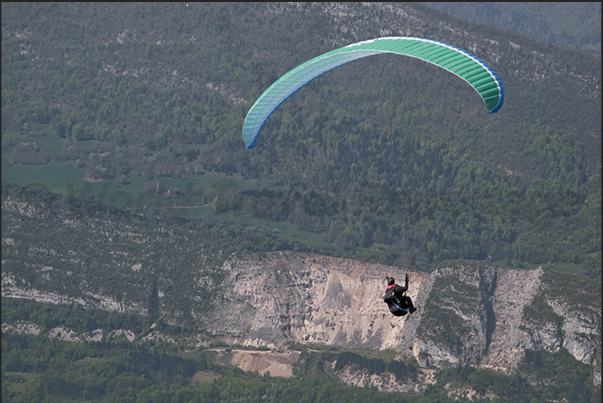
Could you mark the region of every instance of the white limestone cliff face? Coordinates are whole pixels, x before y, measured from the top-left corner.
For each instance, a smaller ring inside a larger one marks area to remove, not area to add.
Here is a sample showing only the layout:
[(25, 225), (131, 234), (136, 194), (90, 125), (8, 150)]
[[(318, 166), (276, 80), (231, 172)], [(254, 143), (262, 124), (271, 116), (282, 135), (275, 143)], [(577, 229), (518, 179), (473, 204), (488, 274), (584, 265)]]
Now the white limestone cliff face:
[[(442, 268), (429, 274), (403, 269), (317, 255), (278, 252), (262, 255), (242, 255), (228, 262), (223, 269), (228, 272), (227, 291), (219, 309), (201, 319), (206, 327), (220, 334), (238, 336), (251, 345), (259, 340), (282, 345), (294, 342), (327, 344), (396, 350), (401, 355), (413, 355), (421, 365), (443, 367), (462, 365), (472, 365), (507, 370), (512, 370), (524, 356), (525, 349), (557, 351), (564, 346), (577, 360), (592, 366), (600, 346), (600, 311), (546, 301), (561, 319), (536, 325), (524, 317), (524, 310), (543, 289), (541, 282), (542, 269), (528, 271), (498, 267), (484, 263)], [(390, 275), (402, 283), (405, 273), (410, 273), (410, 294), (419, 310), (413, 314), (398, 318), (391, 315), (381, 298), (385, 289), (385, 276)]]
[(592, 364), (595, 360), (598, 346), (594, 341), (601, 338), (601, 312), (593, 310), (585, 310), (583, 306), (579, 309), (575, 306), (565, 303), (561, 304), (555, 301), (551, 301), (551, 306), (556, 313), (563, 318), (563, 323), (561, 329), (561, 336), (563, 345), (577, 360), (587, 364)]
[(204, 320), (205, 324), (221, 332), (234, 332), (251, 339), (268, 339), (273, 342), (288, 343), (293, 342), (356, 345), (372, 348), (389, 348), (398, 345), (407, 322), (406, 318), (398, 318), (391, 315), (382, 299), (385, 289), (385, 276), (390, 275), (402, 282), (406, 272), (410, 273), (411, 279), (410, 295), (415, 299), (426, 274), (391, 267), (362, 263), (355, 261), (308, 254), (273, 253), (260, 260), (250, 255), (251, 260), (241, 258), (228, 262), (229, 277), (226, 281), (228, 290), (220, 307), (214, 314)]
[(523, 310), (526, 305), (530, 304), (535, 294), (539, 290), (540, 284), (541, 269), (531, 271), (504, 269), (498, 268), (497, 273), (497, 281), (492, 300), (492, 306), (495, 317), (495, 326), (491, 336), (489, 348), (481, 361), (482, 365), (498, 369), (503, 369), (514, 367), (521, 358), (524, 349), (533, 347), (525, 332), (520, 329), (523, 321)]
[[(564, 348), (579, 361), (595, 367), (593, 379), (600, 384), (600, 360), (601, 316), (600, 303), (579, 303), (558, 298), (547, 299), (546, 286), (542, 283), (543, 269), (522, 270), (499, 267), (482, 262), (458, 264), (428, 273), (313, 254), (286, 252), (261, 254), (240, 254), (226, 261), (219, 270), (226, 277), (222, 284), (215, 284), (214, 309), (208, 309), (192, 298), (189, 308), (199, 327), (206, 332), (242, 345), (278, 348), (294, 343), (313, 343), (381, 349), (393, 349), (401, 356), (413, 355), (421, 366), (448, 367), (467, 365), (513, 371), (524, 356), (526, 349), (554, 351)], [(97, 293), (85, 293), (78, 298), (23, 288), (11, 273), (2, 273), (2, 295), (36, 300), (49, 303), (63, 303), (74, 302), (103, 309), (145, 313), (145, 301), (114, 301)], [(385, 275), (393, 276), (400, 284), (407, 272), (411, 276), (409, 293), (418, 309), (414, 314), (398, 317), (391, 315), (382, 299), (385, 289)], [(545, 317), (526, 316), (526, 310), (538, 299), (549, 312)], [(162, 315), (170, 316), (164, 310), (170, 295), (162, 297)], [(199, 287), (206, 287), (204, 283), (197, 281)]]

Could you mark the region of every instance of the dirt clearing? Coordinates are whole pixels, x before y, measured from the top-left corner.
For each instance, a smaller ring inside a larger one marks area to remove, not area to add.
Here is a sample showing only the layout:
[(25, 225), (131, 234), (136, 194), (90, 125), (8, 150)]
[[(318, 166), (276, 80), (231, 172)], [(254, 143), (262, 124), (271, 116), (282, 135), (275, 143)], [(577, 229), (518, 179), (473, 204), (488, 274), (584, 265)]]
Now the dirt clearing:
[(231, 363), (246, 371), (257, 371), (261, 376), (268, 372), (273, 376), (277, 376), (287, 378), (293, 376), (292, 367), (300, 355), (299, 351), (278, 352), (262, 351), (232, 350), (231, 352), (232, 356)]

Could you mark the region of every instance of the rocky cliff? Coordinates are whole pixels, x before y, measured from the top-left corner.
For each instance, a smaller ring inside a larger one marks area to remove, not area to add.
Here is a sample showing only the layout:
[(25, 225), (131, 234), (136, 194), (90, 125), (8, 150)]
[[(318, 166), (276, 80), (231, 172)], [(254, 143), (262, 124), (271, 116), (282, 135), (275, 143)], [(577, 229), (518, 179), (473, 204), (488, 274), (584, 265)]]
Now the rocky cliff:
[[(549, 269), (521, 270), (480, 262), (460, 262), (447, 264), (431, 273), (300, 252), (239, 253), (223, 256), (199, 240), (208, 238), (208, 233), (165, 224), (152, 231), (131, 221), (120, 222), (73, 216), (43, 203), (17, 203), (5, 197), (2, 212), (2, 296), (32, 299), (46, 303), (74, 303), (114, 311), (161, 316), (173, 324), (185, 323), (215, 337), (243, 345), (283, 347), (291, 343), (314, 343), (375, 349), (393, 349), (401, 356), (413, 356), (422, 367), (441, 368), (469, 365), (513, 371), (528, 350), (567, 351), (578, 361), (594, 367), (594, 380), (600, 384), (601, 305), (599, 292), (587, 284), (588, 279), (576, 280)], [(407, 272), (410, 276), (410, 294), (419, 310), (404, 317), (393, 317), (382, 300), (386, 274), (401, 281)]]
[[(534, 300), (545, 295), (548, 285), (542, 282), (543, 272), (541, 268), (530, 271), (500, 267), (484, 263), (459, 264), (439, 269), (429, 274), (409, 270), (311, 254), (273, 253), (261, 256), (246, 254), (228, 261), (223, 268), (229, 273), (226, 282), (228, 290), (219, 309), (201, 320), (206, 328), (221, 334), (242, 337), (245, 344), (319, 343), (395, 350), (402, 355), (412, 355), (424, 366), (447, 367), (461, 365), (473, 365), (507, 370), (514, 368), (524, 355), (524, 349), (556, 351), (564, 346), (578, 361), (592, 365), (600, 345), (600, 305), (577, 306), (569, 301), (551, 300), (544, 301), (557, 316), (552, 318), (525, 316)], [(391, 315), (381, 298), (385, 287), (384, 276), (389, 275), (401, 280), (406, 272), (410, 274), (410, 295), (419, 309), (413, 314), (398, 318)]]
[[(543, 272), (541, 268), (530, 271), (500, 267), (481, 262), (453, 265), (439, 269), (429, 274), (398, 268), (312, 254), (276, 252), (265, 254), (243, 254), (227, 261), (221, 269), (227, 273), (224, 290), (215, 310), (195, 313), (200, 327), (207, 332), (243, 345), (281, 347), (291, 343), (315, 343), (376, 349), (394, 349), (402, 356), (413, 355), (422, 367), (449, 367), (468, 365), (512, 371), (523, 357), (526, 349), (556, 351), (563, 347), (580, 362), (595, 366), (595, 378), (600, 384), (600, 363), (596, 356), (600, 348), (601, 328), (600, 305), (577, 305), (563, 299), (545, 300), (548, 285), (542, 282)], [(410, 276), (410, 295), (418, 308), (414, 314), (401, 317), (392, 316), (381, 298), (384, 292), (386, 274), (402, 280), (407, 272)], [(75, 302), (109, 309), (119, 306), (97, 296), (89, 301), (15, 287), (12, 277), (4, 272), (2, 290), (3, 297), (21, 297), (48, 303)], [(552, 315), (538, 315), (533, 307), (535, 299), (548, 306)]]

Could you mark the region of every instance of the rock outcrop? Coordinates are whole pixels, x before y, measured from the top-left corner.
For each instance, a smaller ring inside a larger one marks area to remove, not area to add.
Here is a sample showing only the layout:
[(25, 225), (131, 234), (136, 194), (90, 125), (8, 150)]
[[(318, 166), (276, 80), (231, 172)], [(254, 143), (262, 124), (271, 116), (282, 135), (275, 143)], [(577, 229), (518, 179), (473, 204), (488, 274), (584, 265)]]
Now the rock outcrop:
[[(581, 363), (595, 366), (595, 381), (600, 378), (601, 309), (596, 302), (579, 304), (569, 300), (549, 296), (542, 280), (544, 271), (511, 269), (480, 262), (453, 264), (428, 273), (313, 254), (286, 252), (275, 252), (263, 254), (241, 254), (228, 259), (218, 271), (222, 273), (223, 283), (213, 285), (218, 292), (211, 309), (191, 301), (190, 310), (199, 328), (213, 335), (246, 346), (285, 346), (291, 343), (315, 343), (376, 349), (394, 349), (400, 357), (412, 355), (423, 367), (452, 367), (468, 365), (512, 371), (524, 356), (526, 349), (554, 351), (564, 348)], [(144, 302), (134, 301), (113, 306), (96, 293), (84, 293), (77, 297), (21, 288), (13, 273), (2, 273), (2, 297), (28, 298), (48, 303), (73, 302), (109, 310), (139, 312)], [(382, 299), (385, 288), (385, 276), (389, 275), (401, 281), (407, 272), (411, 276), (409, 293), (418, 309), (414, 314), (398, 317), (391, 315)], [(164, 316), (170, 316), (169, 295), (159, 294), (161, 311)]]
[[(505, 268), (481, 262), (459, 264), (439, 269), (429, 274), (397, 268), (310, 254), (273, 253), (264, 255), (242, 255), (227, 262), (223, 269), (228, 272), (227, 291), (219, 309), (201, 319), (204, 326), (219, 334), (241, 337), (244, 344), (273, 343), (320, 343), (396, 350), (400, 355), (413, 355), (422, 366), (451, 367), (461, 365), (471, 365), (511, 371), (523, 357), (525, 349), (556, 351), (564, 347), (579, 361), (592, 366), (600, 346), (600, 311), (561, 302), (544, 300), (555, 317), (526, 317), (525, 310), (537, 298), (546, 298), (546, 285), (541, 284), (543, 269), (527, 270)], [(406, 272), (410, 274), (410, 294), (419, 310), (413, 314), (398, 318), (391, 315), (381, 299), (385, 286), (384, 278), (386, 274), (401, 280)]]

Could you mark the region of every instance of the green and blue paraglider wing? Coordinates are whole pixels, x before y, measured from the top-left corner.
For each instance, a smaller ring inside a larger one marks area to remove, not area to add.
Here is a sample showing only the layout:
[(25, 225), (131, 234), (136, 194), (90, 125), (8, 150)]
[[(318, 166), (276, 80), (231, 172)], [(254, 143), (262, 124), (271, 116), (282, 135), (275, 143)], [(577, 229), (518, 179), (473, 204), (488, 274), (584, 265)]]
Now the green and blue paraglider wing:
[(387, 53), (392, 53), (417, 58), (433, 64), (449, 71), (461, 78), (471, 85), (483, 99), (489, 113), (497, 112), (503, 105), (504, 93), (501, 81), (490, 67), (473, 55), (463, 50), (444, 43), (428, 39), (408, 37), (384, 37), (351, 44), (316, 57), (296, 67), (284, 75), (275, 82), (257, 99), (248, 112), (243, 125), (243, 140), (248, 149), (253, 148), (260, 130), (266, 121), (279, 105), (299, 89), (317, 77), (337, 67), (352, 61), (371, 56)]

